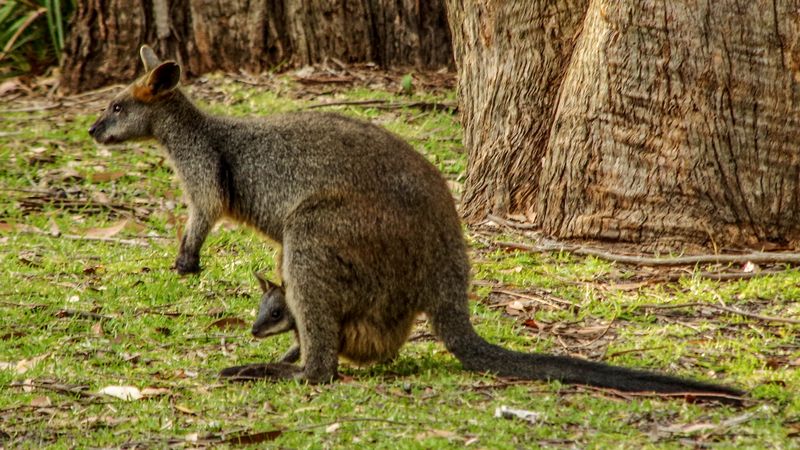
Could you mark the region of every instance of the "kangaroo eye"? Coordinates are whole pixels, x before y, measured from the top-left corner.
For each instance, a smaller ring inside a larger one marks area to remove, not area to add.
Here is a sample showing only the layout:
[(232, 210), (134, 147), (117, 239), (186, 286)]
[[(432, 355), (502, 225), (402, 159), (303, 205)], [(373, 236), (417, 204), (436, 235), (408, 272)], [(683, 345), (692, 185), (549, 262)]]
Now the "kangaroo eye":
[(271, 312), (271, 316), (273, 319), (277, 319), (281, 317), (282, 313), (281, 310), (277, 309), (272, 311)]
[(121, 112), (122, 108), (120, 104), (114, 104), (112, 107), (112, 111), (116, 113), (117, 113)]

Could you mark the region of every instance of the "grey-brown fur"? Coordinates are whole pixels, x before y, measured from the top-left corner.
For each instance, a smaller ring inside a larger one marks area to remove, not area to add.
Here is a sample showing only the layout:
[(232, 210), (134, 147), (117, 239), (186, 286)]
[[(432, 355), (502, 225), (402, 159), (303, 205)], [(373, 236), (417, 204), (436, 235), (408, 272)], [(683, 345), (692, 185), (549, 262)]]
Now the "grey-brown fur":
[(159, 64), (148, 48), (141, 51), (149, 72), (120, 94), (112, 103), (125, 106), (116, 114), (111, 106), (89, 131), (98, 142), (113, 142), (136, 138), (155, 138), (164, 146), (188, 194), (190, 218), (175, 265), (180, 274), (199, 270), (199, 250), (213, 223), (225, 215), (254, 227), (282, 246), (282, 270), (286, 302), (296, 321), (302, 355), (300, 366), (278, 363), (232, 367), (221, 371), (227, 377), (301, 378), (315, 383), (332, 381), (337, 375), (338, 353), (345, 347), (350, 357), (361, 363), (393, 358), (406, 340), (416, 315), (426, 313), (435, 332), (466, 369), (528, 379), (559, 380), (634, 391), (740, 393), (735, 389), (566, 357), (515, 352), (490, 344), (476, 334), (469, 320), (467, 293), (470, 268), (458, 216), (450, 193), (438, 170), (400, 138), (369, 123), (328, 113), (308, 112), (275, 115), (254, 120), (214, 117), (199, 110), (176, 88), (179, 69), (175, 62)]

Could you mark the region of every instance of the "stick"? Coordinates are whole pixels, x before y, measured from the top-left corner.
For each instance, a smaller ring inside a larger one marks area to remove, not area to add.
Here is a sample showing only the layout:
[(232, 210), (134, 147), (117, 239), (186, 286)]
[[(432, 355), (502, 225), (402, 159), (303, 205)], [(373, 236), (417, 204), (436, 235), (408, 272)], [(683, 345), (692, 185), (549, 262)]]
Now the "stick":
[(568, 252), (585, 256), (592, 256), (609, 261), (634, 265), (659, 266), (668, 266), (687, 265), (707, 263), (742, 263), (751, 262), (756, 264), (777, 263), (800, 264), (800, 253), (776, 253), (756, 252), (738, 255), (699, 255), (663, 258), (616, 254), (597, 249), (588, 248), (577, 246), (566, 246), (560, 245), (543, 247), (511, 242), (498, 241), (494, 243), (502, 247), (522, 250), (535, 253), (562, 252)]
[(19, 230), (15, 230), (16, 232), (23, 233), (35, 234), (57, 238), (63, 238), (73, 240), (79, 240), (92, 241), (107, 242), (126, 245), (149, 247), (149, 243), (145, 241), (107, 237), (98, 237), (64, 234), (60, 234), (56, 236), (48, 232), (36, 229), (23, 229)]
[(108, 320), (112, 320), (112, 317), (95, 313), (84, 311), (66, 309), (62, 309), (55, 313), (56, 317), (74, 317), (87, 319)]
[[(551, 303), (551, 299), (539, 298), (529, 295), (506, 290), (502, 289), (493, 289), (493, 292), (512, 296), (529, 300), (545, 304), (552, 307), (560, 307)], [(580, 306), (569, 302), (564, 300), (553, 298), (552, 302), (560, 303), (568, 307), (574, 307), (580, 309)]]
[(694, 302), (669, 305), (657, 305), (651, 304), (639, 305), (635, 308), (650, 309), (673, 309), (691, 307), (707, 307), (734, 314), (769, 322), (777, 322), (795, 324), (800, 324), (800, 320), (762, 315), (748, 312), (725, 306), (713, 304)]
[(380, 100), (376, 99), (374, 100), (346, 101), (342, 101), (325, 103), (319, 103), (310, 105), (305, 107), (305, 109), (315, 109), (330, 106), (337, 106), (360, 105), (366, 105), (383, 104), (388, 102), (385, 100)]

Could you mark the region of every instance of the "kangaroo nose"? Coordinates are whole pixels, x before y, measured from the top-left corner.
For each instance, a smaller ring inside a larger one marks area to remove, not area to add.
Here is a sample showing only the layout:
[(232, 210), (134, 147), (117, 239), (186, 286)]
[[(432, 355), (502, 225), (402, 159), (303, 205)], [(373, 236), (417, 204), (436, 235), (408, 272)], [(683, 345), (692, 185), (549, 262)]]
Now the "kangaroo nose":
[(94, 124), (88, 129), (88, 134), (89, 132), (90, 136), (94, 136), (94, 132), (95, 133), (97, 128), (96, 124)]

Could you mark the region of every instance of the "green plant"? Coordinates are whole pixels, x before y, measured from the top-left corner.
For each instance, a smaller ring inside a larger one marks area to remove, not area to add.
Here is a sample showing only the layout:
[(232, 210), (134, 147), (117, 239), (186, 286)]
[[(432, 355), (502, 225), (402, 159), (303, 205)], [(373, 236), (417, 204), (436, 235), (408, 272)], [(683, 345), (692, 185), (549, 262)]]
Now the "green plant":
[(64, 44), (68, 19), (75, 8), (75, 0), (10, 0), (0, 5), (0, 77), (8, 77), (23, 74), (37, 74), (42, 72), (48, 67), (59, 62)]

